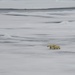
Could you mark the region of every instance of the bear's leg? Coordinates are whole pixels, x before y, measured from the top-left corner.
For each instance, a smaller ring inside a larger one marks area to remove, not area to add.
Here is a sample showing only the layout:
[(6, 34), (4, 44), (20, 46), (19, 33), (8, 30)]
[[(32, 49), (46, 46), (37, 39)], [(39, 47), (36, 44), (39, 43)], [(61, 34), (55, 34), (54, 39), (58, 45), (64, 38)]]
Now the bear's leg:
[(60, 47), (59, 48), (60, 50)]
[(57, 49), (55, 47), (52, 49)]
[(53, 49), (51, 47), (50, 45), (50, 49)]

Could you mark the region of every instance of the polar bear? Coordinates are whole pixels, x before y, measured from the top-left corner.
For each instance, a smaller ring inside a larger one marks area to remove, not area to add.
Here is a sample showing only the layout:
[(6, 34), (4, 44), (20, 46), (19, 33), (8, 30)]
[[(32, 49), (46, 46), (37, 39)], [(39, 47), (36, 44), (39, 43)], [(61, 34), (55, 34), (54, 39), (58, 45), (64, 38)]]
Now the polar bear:
[(49, 45), (46, 46), (49, 47), (51, 49), (60, 49), (60, 46), (53, 44)]

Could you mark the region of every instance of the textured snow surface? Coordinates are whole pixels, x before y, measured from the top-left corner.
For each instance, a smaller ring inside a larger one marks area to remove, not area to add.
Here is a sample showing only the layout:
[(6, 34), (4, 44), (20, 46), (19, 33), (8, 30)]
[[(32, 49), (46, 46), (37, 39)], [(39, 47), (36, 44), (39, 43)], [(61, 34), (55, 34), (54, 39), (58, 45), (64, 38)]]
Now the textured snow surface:
[[(75, 9), (58, 9), (60, 10), (56, 9), (50, 10), (51, 9), (46, 10), (42, 9), (44, 10), (24, 10), (18, 9), (20, 10), (14, 9), (16, 10), (10, 9), (0, 9), (0, 75), (75, 75)], [(48, 50), (50, 49), (46, 46), (49, 44), (56, 44), (60, 46), (62, 48), (59, 50)]]

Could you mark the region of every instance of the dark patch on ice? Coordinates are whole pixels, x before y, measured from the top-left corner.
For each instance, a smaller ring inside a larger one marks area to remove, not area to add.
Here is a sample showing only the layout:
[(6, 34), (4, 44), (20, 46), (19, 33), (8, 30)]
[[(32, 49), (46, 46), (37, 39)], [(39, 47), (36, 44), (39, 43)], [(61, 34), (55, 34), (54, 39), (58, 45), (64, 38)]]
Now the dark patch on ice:
[(59, 51), (54, 53), (63, 54), (75, 54), (75, 52), (69, 51)]
[(49, 34), (34, 34), (35, 35), (41, 36), (39, 35), (43, 36), (44, 35), (44, 36)]
[(49, 34), (34, 34), (35, 36), (42, 37), (48, 37)]
[(48, 40), (40, 39), (33, 39), (35, 40), (31, 39), (27, 40), (29, 39), (25, 40), (19, 40), (22, 41), (34, 42), (48, 42)]
[(47, 18), (55, 18), (51, 16), (47, 16), (37, 15), (29, 15), (17, 14), (6, 14), (4, 15), (15, 16), (20, 16), (31, 17), (36, 17)]
[(45, 23), (61, 23), (63, 21), (55, 21), (53, 22), (42, 22)]
[(27, 15), (15, 14), (6, 14), (4, 15), (15, 16), (29, 16), (31, 15)]
[(16, 42), (12, 41), (0, 41), (0, 43), (18, 43), (15, 41)]
[(68, 22), (74, 22), (75, 20), (68, 20)]
[(4, 36), (4, 34), (0, 34), (0, 37)]
[(68, 11), (73, 10), (75, 10), (75, 7), (62, 7), (58, 8), (42, 8), (32, 9), (28, 9), (26, 8), (22, 9), (10, 8), (0, 8), (0, 11), (7, 12), (14, 12), (12, 11), (17, 12), (22, 12), (20, 11), (25, 12), (33, 12), (46, 11), (63, 11), (68, 10), (66, 11), (70, 10)]
[(35, 28), (29, 27), (21, 27), (17, 28), (19, 27), (13, 28), (14, 27), (10, 28), (0, 28), (1, 29), (13, 30), (18, 29), (33, 29)]
[[(65, 21), (61, 20), (63, 21), (56, 21), (44, 22), (42, 23), (57, 23), (55, 24), (59, 23), (63, 23)], [(67, 22), (74, 22), (75, 20), (67, 20)]]
[(14, 36), (16, 35), (10, 37), (14, 37), (19, 38), (17, 37), (21, 38), (23, 37), (18, 36)]
[(64, 16), (67, 15), (71, 15), (73, 13), (47, 13), (50, 15), (60, 15)]
[(13, 35), (11, 36), (14, 40), (14, 38), (18, 39), (19, 38), (22, 40), (31, 39), (35, 39), (35, 37), (27, 37), (19, 36)]
[(13, 44), (13, 46), (24, 47), (33, 47), (37, 45), (33, 44), (24, 44), (17, 43)]

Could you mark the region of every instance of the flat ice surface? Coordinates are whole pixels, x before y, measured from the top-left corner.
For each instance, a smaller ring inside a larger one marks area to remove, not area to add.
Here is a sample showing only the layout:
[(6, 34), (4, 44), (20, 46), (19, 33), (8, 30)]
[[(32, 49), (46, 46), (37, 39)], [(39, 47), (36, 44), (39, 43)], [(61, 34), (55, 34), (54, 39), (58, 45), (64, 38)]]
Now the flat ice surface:
[(75, 0), (0, 0), (0, 8), (47, 8), (60, 7), (75, 7)]
[[(55, 10), (38, 10), (32, 11), (34, 10), (29, 10), (25, 11), (17, 10), (9, 9), (11, 10), (5, 9), (1, 10), (0, 8), (0, 75), (75, 75), (75, 9), (69, 9), (71, 10), (66, 9), (60, 10), (55, 9)], [(46, 46), (49, 44), (56, 44), (60, 46), (62, 48), (59, 50), (48, 50), (50, 49)]]

